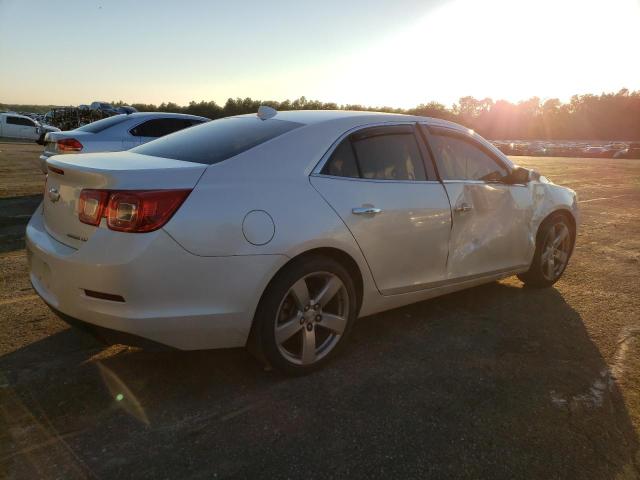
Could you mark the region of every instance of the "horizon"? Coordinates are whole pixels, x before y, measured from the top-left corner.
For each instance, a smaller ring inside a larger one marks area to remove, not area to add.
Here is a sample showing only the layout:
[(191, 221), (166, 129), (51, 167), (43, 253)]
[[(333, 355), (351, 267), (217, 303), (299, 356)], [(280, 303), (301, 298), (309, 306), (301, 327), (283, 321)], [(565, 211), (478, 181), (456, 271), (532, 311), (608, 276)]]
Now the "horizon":
[[(611, 95), (618, 95), (625, 90), (629, 95), (640, 94), (640, 89), (635, 90), (624, 87), (610, 91), (575, 93), (566, 100), (550, 97), (545, 98), (535, 95), (531, 97), (514, 101), (503, 98), (477, 98), (470, 95), (463, 95), (448, 105), (434, 100), (427, 100), (417, 104), (405, 107), (399, 107), (395, 105), (377, 105), (357, 104), (352, 102), (338, 103), (331, 100), (324, 101), (303, 95), (297, 98), (285, 98), (281, 99), (265, 98), (254, 98), (247, 96), (237, 95), (231, 96), (220, 102), (213, 99), (189, 100), (182, 104), (169, 100), (156, 103), (148, 103), (135, 101), (127, 102), (120, 99), (103, 99), (97, 98), (78, 105), (87, 105), (95, 101), (119, 105), (151, 105), (159, 108), (163, 106), (174, 104), (181, 108), (186, 108), (193, 102), (197, 104), (203, 102), (213, 102), (220, 107), (224, 107), (228, 100), (249, 100), (262, 102), (265, 104), (291, 102), (303, 99), (309, 102), (335, 103), (338, 110), (344, 109), (348, 106), (359, 107), (372, 111), (390, 109), (408, 111), (432, 104), (441, 104), (447, 111), (460, 105), (460, 101), (466, 98), (472, 98), (479, 101), (484, 100), (489, 100), (495, 104), (499, 102), (507, 102), (515, 106), (537, 99), (541, 106), (548, 100), (559, 100), (562, 105), (570, 104), (572, 97)], [(77, 105), (48, 103), (27, 103), (5, 102), (0, 99), (0, 106), (17, 107), (43, 107), (60, 108), (73, 107)], [(315, 107), (308, 110), (316, 110)]]
[[(640, 1), (614, 0), (604, 6), (596, 1), (567, 0), (563, 2), (490, 0), (479, 5), (471, 0), (403, 0), (390, 4), (381, 0), (343, 4), (335, 0), (302, 8), (283, 0), (266, 5), (256, 2), (244, 7), (194, 0), (180, 4), (143, 1), (131, 4), (118, 0), (109, 2), (70, 0), (66, 9), (55, 9), (42, 16), (31, 15), (47, 7), (43, 0), (27, 3), (12, 0), (0, 2), (4, 38), (20, 38), (21, 42), (4, 42), (0, 47), (3, 71), (0, 81), (1, 102), (14, 105), (74, 105), (100, 101), (157, 104), (167, 101), (186, 106), (189, 101), (214, 101), (219, 105), (243, 91), (243, 97), (280, 101), (302, 97), (327, 102), (407, 109), (433, 101), (449, 107), (462, 97), (489, 98), (517, 103), (537, 96), (543, 101), (554, 97), (565, 103), (574, 95), (640, 90), (640, 64), (633, 61), (634, 49), (640, 44)], [(51, 50), (39, 35), (25, 34), (25, 19), (29, 17), (29, 32), (48, 32), (52, 25), (73, 25), (54, 39)]]

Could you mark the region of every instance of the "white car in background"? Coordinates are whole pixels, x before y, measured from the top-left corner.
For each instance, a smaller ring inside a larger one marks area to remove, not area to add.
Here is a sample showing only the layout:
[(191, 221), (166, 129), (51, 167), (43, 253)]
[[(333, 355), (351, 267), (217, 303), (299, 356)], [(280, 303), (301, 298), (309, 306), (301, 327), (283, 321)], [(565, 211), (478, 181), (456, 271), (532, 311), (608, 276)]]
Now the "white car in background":
[(576, 238), (578, 211), (576, 192), (554, 184), (532, 171), (516, 166), (495, 147), (470, 130), (449, 122), (425, 117), (340, 111), (276, 111), (262, 108), (258, 114), (224, 118), (169, 135), (126, 152), (97, 155), (61, 155), (49, 159), (44, 201), (31, 218), (26, 231), (31, 283), (43, 300), (71, 324), (83, 325), (107, 341), (134, 344), (149, 340), (184, 350), (245, 346), (287, 373), (304, 373), (325, 363), (344, 343), (357, 318), (514, 275), (531, 287), (548, 287), (558, 280), (567, 266)]
[(37, 141), (43, 138), (49, 132), (55, 132), (60, 131), (58, 128), (42, 124), (25, 115), (8, 112), (9, 113), (0, 113), (0, 137), (15, 139)]
[(47, 159), (53, 155), (102, 152), (113, 152), (127, 150), (174, 132), (209, 121), (207, 117), (173, 113), (145, 112), (143, 113), (121, 114), (96, 121), (73, 130), (50, 133), (45, 136), (44, 142), (45, 148), (40, 158), (42, 171), (47, 174), (46, 165)]

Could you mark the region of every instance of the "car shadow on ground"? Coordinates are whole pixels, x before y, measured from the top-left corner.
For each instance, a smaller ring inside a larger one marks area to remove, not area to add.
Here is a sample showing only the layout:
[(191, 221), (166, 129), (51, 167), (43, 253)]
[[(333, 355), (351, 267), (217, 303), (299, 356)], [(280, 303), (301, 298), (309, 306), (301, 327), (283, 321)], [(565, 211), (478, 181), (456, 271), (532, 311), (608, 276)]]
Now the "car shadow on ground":
[(115, 346), (105, 350), (84, 335), (66, 330), (0, 358), (6, 438), (0, 441), (0, 469), (17, 476), (53, 471), (66, 477), (249, 476), (304, 478), (343, 477), (563, 478), (635, 478), (639, 472), (637, 464), (638, 440), (611, 370), (587, 334), (582, 319), (556, 289), (531, 290), (512, 280), (479, 287), (359, 320), (351, 341), (341, 356), (320, 371), (301, 378), (286, 378), (275, 372), (267, 372), (243, 350), (200, 352), (148, 352)]
[(33, 195), (31, 196), (26, 196), (6, 198), (0, 198), (0, 253), (8, 252), (18, 250), (24, 248), (24, 239), (26, 226), (30, 218), (42, 200), (42, 195)]

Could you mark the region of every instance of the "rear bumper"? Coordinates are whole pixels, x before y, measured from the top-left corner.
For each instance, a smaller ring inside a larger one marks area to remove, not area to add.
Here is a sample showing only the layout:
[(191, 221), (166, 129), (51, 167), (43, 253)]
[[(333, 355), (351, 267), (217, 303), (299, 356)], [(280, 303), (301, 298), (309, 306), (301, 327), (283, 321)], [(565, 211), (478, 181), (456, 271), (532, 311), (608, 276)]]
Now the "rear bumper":
[(120, 344), (124, 345), (133, 346), (155, 351), (160, 350), (173, 350), (173, 348), (136, 335), (107, 328), (92, 324), (72, 317), (48, 305), (49, 307), (59, 318), (72, 327), (82, 331), (91, 335), (101, 342), (108, 345)]
[[(125, 234), (101, 228), (78, 250), (60, 243), (46, 232), (40, 206), (28, 224), (26, 237), (31, 283), (36, 291), (50, 307), (64, 316), (97, 327), (133, 335), (175, 348), (188, 350), (245, 346), (258, 301), (268, 282), (287, 259), (278, 255), (261, 255), (222, 257), (200, 257), (187, 252), (162, 230), (145, 234)], [(121, 296), (125, 301), (106, 300), (86, 295), (86, 290)]]
[(42, 153), (39, 157), (39, 162), (40, 168), (43, 173), (47, 174), (47, 160), (53, 155), (49, 155)]

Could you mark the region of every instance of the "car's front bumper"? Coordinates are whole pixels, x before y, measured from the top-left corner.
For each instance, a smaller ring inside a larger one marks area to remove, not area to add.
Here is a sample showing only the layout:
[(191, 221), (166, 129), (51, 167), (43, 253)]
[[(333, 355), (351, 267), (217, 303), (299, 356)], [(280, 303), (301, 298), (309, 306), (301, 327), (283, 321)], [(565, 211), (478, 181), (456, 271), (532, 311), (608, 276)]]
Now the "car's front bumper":
[[(200, 257), (187, 252), (163, 230), (145, 234), (125, 234), (101, 228), (78, 250), (60, 243), (46, 232), (40, 206), (28, 224), (26, 240), (30, 267), (30, 280), (35, 290), (49, 306), (67, 316), (98, 327), (134, 335), (165, 345), (186, 350), (245, 346), (259, 298), (270, 279), (287, 260), (285, 256), (267, 255), (216, 257)], [(87, 295), (86, 290), (121, 296), (125, 301), (104, 300)]]

